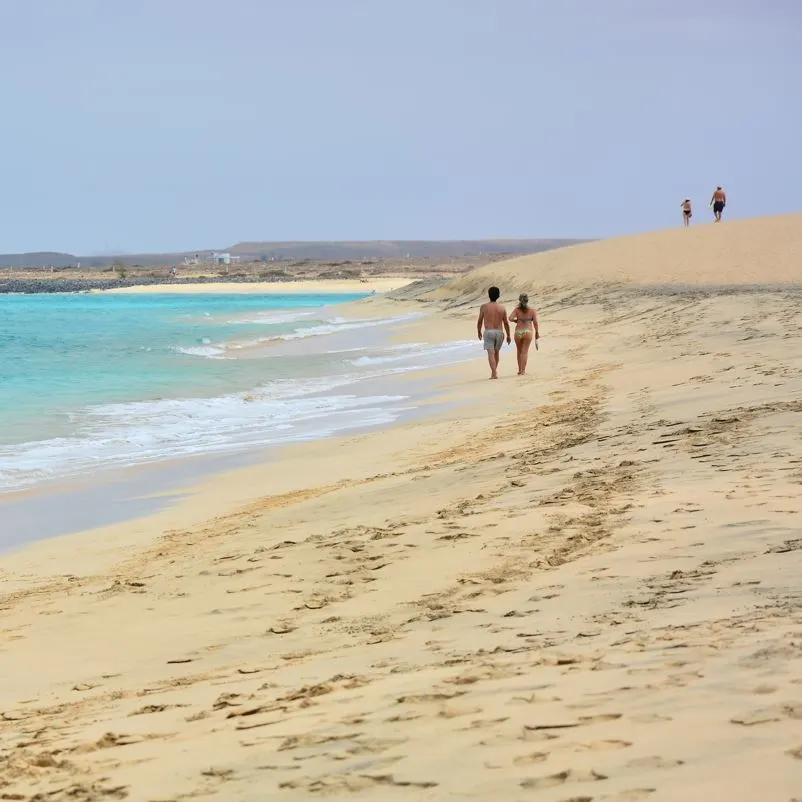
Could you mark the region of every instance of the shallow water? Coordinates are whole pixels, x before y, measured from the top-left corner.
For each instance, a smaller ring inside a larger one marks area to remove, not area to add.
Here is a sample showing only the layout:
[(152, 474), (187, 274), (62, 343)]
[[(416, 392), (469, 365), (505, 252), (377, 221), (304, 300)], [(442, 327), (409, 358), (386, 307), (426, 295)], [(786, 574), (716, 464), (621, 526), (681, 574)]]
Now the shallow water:
[(462, 360), (474, 354), (467, 341), (438, 346), (388, 344), (389, 331), (407, 318), (344, 320), (333, 306), (361, 295), (84, 295), (0, 296), (0, 493), (89, 472), (199, 454), (216, 453), (325, 436), (351, 428), (389, 424), (401, 414), (410, 398), (402, 392), (382, 392), (369, 380)]

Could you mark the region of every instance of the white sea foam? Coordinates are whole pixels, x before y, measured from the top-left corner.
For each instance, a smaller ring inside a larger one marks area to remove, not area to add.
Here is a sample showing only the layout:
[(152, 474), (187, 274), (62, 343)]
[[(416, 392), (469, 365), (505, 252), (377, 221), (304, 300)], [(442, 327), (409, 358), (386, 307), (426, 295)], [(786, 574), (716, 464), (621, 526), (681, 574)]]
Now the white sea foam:
[(220, 346), (206, 345), (198, 346), (173, 346), (172, 350), (186, 355), (204, 357), (214, 359), (226, 359), (226, 349)]
[(349, 319), (340, 317), (327, 320), (313, 326), (299, 327), (290, 333), (278, 334), (268, 339), (277, 339), (286, 341), (310, 337), (321, 336), (359, 329), (391, 325), (408, 321), (419, 316), (417, 313), (403, 316), (388, 318)]
[(277, 325), (287, 323), (291, 323), (309, 318), (320, 314), (320, 308), (305, 309), (297, 309), (282, 311), (264, 312), (227, 321), (235, 325)]
[[(233, 351), (249, 348), (269, 343), (289, 342), (308, 338), (319, 337), (381, 326), (387, 326), (405, 322), (420, 317), (420, 313), (413, 313), (407, 315), (389, 318), (374, 318), (358, 319), (339, 317), (309, 320), (306, 325), (296, 326), (290, 331), (271, 332), (266, 335), (247, 340), (232, 341), (226, 344), (226, 348)], [(265, 319), (257, 322), (268, 323), (277, 323), (277, 321)]]
[[(253, 392), (206, 399), (172, 399), (104, 405), (87, 409), (71, 436), (0, 447), (0, 487), (9, 490), (52, 478), (73, 476), (92, 471), (207, 453), (228, 452), (326, 436), (338, 431), (367, 426), (392, 423), (404, 409), (400, 405), (407, 397), (398, 395), (319, 394), (326, 382), (317, 382), (312, 386), (285, 383)], [(341, 383), (329, 382), (329, 389)]]
[[(315, 439), (350, 429), (390, 424), (412, 403), (406, 396), (376, 390), (376, 385), (364, 386), (361, 396), (357, 390), (363, 382), (449, 364), (475, 358), (477, 343), (468, 340), (434, 346), (418, 343), (385, 345), (372, 348), (342, 349), (343, 361), (333, 361), (329, 375), (292, 379), (274, 379), (250, 391), (208, 398), (177, 398), (90, 406), (71, 416), (70, 435), (17, 444), (0, 446), (0, 490), (11, 490), (55, 478), (74, 476), (100, 470), (199, 454), (228, 452), (308, 439)], [(220, 345), (207, 343), (180, 349), (193, 356), (220, 359), (225, 353)]]
[(464, 358), (470, 358), (475, 355), (475, 341), (459, 341), (434, 347), (424, 343), (413, 343), (397, 346), (392, 349), (381, 349), (392, 353), (385, 353), (375, 356), (362, 356), (351, 360), (351, 364), (357, 367), (403, 362), (415, 359), (419, 361), (422, 357), (426, 363), (434, 361), (440, 364), (448, 361), (447, 357), (454, 356), (459, 362)]

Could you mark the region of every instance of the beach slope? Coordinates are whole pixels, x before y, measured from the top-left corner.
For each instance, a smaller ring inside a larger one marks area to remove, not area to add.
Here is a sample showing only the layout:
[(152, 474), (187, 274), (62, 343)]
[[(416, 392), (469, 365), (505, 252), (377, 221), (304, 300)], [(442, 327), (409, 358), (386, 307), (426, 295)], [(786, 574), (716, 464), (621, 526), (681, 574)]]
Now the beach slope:
[(540, 254), (523, 256), (475, 270), (458, 277), (431, 297), (449, 301), (480, 296), (491, 281), (503, 285), (507, 297), (515, 297), (519, 291), (536, 289), (542, 293), (568, 287), (577, 289), (591, 286), (636, 285), (756, 285), (802, 281), (802, 214), (787, 215), (673, 229), (563, 248)]
[(441, 340), (475, 336), (476, 304), (489, 283), (499, 284), (507, 299), (526, 289), (540, 313), (543, 341), (526, 377), (516, 377), (510, 350), (504, 349), (499, 382), (488, 382), (481, 349), (474, 363), (437, 374), (447, 410), (384, 431), (289, 448), (267, 463), (221, 477), (154, 518), (39, 544), (3, 558), (0, 711), (0, 797), (27, 801), (217, 799), (248, 802), (276, 799), (457, 800), (791, 802), (802, 795), (802, 304), (801, 215), (672, 231), (580, 246), (492, 265), (406, 301), (375, 297), (360, 303), (378, 309), (424, 311), (409, 337)]

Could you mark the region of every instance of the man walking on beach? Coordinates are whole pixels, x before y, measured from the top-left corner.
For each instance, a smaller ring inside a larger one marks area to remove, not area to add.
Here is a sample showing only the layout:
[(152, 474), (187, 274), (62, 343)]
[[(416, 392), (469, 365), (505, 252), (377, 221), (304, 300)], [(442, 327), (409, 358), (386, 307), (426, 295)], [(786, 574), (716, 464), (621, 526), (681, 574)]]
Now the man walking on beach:
[(483, 341), (491, 371), (491, 379), (498, 379), (497, 372), (501, 349), (506, 334), (506, 341), (509, 345), (511, 341), (510, 329), (505, 308), (497, 302), (501, 292), (498, 287), (493, 286), (488, 289), (489, 302), (484, 304), (480, 307), (477, 325), (478, 338)]
[(721, 186), (717, 186), (711, 198), (711, 203), (715, 218), (715, 222), (720, 222), (721, 220), (722, 213), (726, 205), (726, 194)]

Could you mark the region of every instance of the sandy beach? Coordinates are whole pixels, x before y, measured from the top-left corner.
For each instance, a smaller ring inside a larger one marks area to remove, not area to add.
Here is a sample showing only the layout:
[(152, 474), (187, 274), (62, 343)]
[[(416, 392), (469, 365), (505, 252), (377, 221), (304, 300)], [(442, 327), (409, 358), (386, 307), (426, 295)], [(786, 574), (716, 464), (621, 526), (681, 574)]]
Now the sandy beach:
[(361, 279), (332, 279), (285, 281), (280, 282), (262, 281), (242, 283), (210, 282), (204, 283), (159, 284), (126, 287), (92, 291), (94, 292), (134, 294), (151, 293), (202, 293), (225, 294), (272, 294), (276, 295), (299, 294), (384, 292), (396, 290), (409, 284), (413, 279), (408, 276), (384, 276)]
[[(416, 295), (412, 288), (348, 305), (343, 313), (368, 316), (423, 312), (397, 336), (408, 341), (444, 342), (474, 337), (476, 312), (488, 283), (497, 283), (508, 306), (525, 289), (539, 312), (543, 341), (524, 378), (515, 376), (514, 350), (504, 347), (499, 382), (490, 382), (478, 341), (476, 361), (432, 374), (446, 408), (385, 430), (288, 447), (263, 464), (219, 475), (152, 517), (40, 542), (1, 558), (0, 799), (48, 802), (315, 799), (589, 802), (798, 802), (802, 797), (802, 258), (802, 214), (604, 241), (497, 263)], [(256, 285), (223, 286), (222, 292), (257, 291)], [(331, 291), (346, 292), (345, 282), (326, 282)]]

